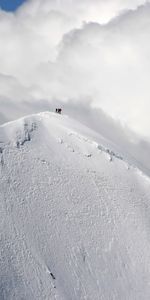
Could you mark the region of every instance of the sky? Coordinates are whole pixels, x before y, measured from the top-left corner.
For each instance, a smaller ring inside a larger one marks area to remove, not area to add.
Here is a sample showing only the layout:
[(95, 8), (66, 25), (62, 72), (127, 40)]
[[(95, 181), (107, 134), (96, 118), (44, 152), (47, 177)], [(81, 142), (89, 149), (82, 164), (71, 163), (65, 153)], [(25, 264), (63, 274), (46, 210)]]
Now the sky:
[(110, 136), (110, 128), (114, 128), (113, 137), (121, 139), (122, 133), (134, 143), (139, 136), (139, 143), (143, 140), (150, 143), (150, 102), (149, 89), (150, 67), (150, 4), (148, 0), (58, 0), (27, 0), (15, 11), (7, 12), (1, 9), (0, 16), (0, 124), (27, 114), (47, 110), (53, 110), (60, 105), (64, 111), (88, 123), (87, 115), (90, 121), (90, 125), (97, 129), (102, 126), (101, 119), (105, 121), (102, 130)]
[(14, 11), (21, 5), (22, 5), (23, 2), (27, 0), (0, 0), (0, 8), (6, 11)]

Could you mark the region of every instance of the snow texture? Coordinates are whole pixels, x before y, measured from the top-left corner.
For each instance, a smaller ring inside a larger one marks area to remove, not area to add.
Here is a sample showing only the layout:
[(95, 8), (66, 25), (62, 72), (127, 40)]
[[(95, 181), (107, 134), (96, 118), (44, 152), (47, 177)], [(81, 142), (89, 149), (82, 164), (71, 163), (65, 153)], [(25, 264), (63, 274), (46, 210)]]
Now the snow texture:
[(46, 112), (8, 123), (0, 127), (0, 282), (0, 300), (51, 300), (55, 299), (60, 300), (146, 300), (150, 299), (150, 244), (149, 240), (150, 224), (150, 178), (140, 170), (117, 151), (115, 147), (104, 138), (66, 116)]

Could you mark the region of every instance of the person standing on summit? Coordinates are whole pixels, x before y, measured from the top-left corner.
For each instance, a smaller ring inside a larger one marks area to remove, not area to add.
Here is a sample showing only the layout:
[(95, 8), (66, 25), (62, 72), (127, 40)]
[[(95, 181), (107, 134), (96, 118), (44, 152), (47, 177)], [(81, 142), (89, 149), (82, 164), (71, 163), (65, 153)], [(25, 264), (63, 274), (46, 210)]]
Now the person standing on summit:
[(56, 108), (55, 112), (61, 114), (62, 113), (62, 109), (60, 108)]

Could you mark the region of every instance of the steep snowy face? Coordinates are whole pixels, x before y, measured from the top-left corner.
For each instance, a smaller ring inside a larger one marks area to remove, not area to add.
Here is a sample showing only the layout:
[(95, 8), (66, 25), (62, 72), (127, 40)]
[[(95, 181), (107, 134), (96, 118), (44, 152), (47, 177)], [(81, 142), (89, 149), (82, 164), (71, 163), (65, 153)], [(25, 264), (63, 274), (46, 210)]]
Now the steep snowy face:
[(58, 299), (73, 300), (86, 299), (90, 300), (109, 299), (121, 300), (132, 299), (141, 300), (150, 298), (150, 245), (149, 241), (150, 225), (150, 179), (128, 161), (107, 141), (87, 128), (65, 116), (49, 113), (35, 115), (6, 124), (0, 127), (0, 262), (0, 299), (5, 300), (14, 299), (41, 300)]

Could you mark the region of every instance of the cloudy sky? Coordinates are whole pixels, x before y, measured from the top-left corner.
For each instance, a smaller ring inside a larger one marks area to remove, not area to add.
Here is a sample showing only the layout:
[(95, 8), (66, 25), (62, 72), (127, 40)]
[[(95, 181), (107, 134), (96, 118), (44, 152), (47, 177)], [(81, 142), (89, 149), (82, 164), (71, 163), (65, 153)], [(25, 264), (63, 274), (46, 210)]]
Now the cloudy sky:
[[(102, 117), (107, 123), (120, 126), (120, 130), (125, 130), (128, 136), (130, 130), (149, 143), (150, 138), (150, 49), (150, 1), (142, 0), (27, 0), (15, 11), (6, 12), (3, 5), (4, 1), (0, 0), (1, 7), (0, 12), (0, 123), (14, 119), (27, 114), (54, 108), (59, 105), (63, 106), (63, 110), (77, 117), (85, 118), (87, 111), (92, 123), (98, 111), (97, 120)], [(4, 0), (8, 7), (10, 1)], [(102, 124), (97, 122), (96, 127)]]

